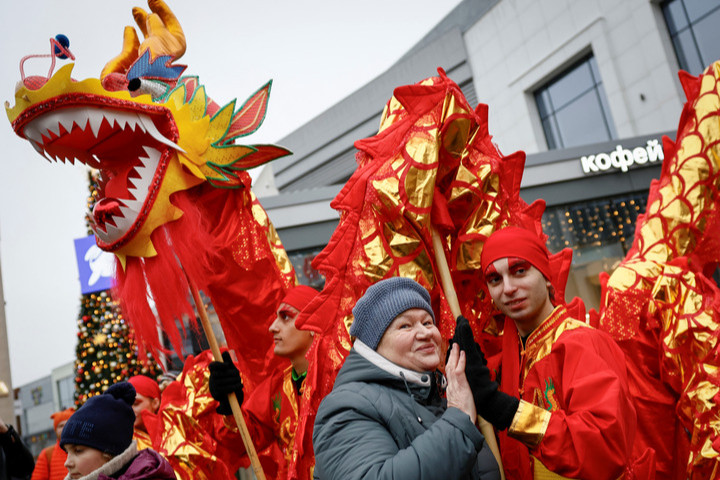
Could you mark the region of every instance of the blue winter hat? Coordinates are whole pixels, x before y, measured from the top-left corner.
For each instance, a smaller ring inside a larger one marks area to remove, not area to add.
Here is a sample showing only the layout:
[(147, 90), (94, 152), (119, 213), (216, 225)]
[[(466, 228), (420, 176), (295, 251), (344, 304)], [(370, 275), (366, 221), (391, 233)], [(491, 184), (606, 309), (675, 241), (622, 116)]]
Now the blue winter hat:
[(109, 387), (103, 394), (92, 397), (69, 418), (62, 431), (60, 445), (70, 444), (88, 446), (112, 455), (118, 455), (127, 449), (132, 442), (135, 416), (132, 406), (135, 400), (136, 392), (133, 386), (128, 382), (123, 381)]
[(392, 277), (371, 285), (366, 292), (358, 301), (353, 309), (354, 320), (349, 331), (350, 335), (355, 337), (375, 351), (381, 339), (391, 322), (399, 315), (409, 309), (418, 308), (425, 310), (435, 319), (431, 304), (430, 296), (427, 290), (414, 280), (403, 277)]

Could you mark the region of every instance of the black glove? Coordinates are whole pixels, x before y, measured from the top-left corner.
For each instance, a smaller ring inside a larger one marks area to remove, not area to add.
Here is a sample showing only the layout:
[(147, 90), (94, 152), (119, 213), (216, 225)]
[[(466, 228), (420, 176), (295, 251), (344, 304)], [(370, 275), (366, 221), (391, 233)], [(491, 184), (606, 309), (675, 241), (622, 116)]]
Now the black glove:
[(209, 378), (209, 389), (212, 397), (221, 404), (216, 408), (216, 412), (222, 415), (231, 415), (232, 412), (228, 397), (228, 394), (235, 392), (239, 403), (241, 406), (244, 398), (243, 385), (239, 370), (235, 366), (228, 351), (222, 353), (223, 362), (214, 361), (209, 364), (210, 375)]
[(506, 429), (510, 425), (519, 405), (519, 399), (505, 393), (498, 391), (499, 384), (491, 380), (490, 373), (483, 353), (479, 345), (475, 342), (469, 321), (461, 315), (457, 319), (457, 323), (454, 336), (449, 344), (457, 343), (460, 349), (464, 351), (466, 356), (466, 363), (465, 374), (473, 394), (476, 409), (480, 415), (500, 430)]

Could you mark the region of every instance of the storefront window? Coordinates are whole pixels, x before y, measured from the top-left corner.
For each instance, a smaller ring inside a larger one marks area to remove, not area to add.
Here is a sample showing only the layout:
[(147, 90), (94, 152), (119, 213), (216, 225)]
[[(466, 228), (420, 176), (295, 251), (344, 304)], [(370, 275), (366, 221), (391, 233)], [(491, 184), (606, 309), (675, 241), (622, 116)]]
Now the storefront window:
[(720, 30), (717, 26), (720, 22), (720, 3), (708, 0), (671, 0), (662, 3), (662, 9), (678, 60), (680, 68), (696, 75), (701, 74), (705, 67), (720, 58)]
[(59, 394), (59, 406), (61, 410), (74, 406), (74, 399), (75, 385), (73, 376), (68, 376), (57, 381), (57, 385)]
[(588, 309), (599, 307), (600, 291), (599, 274), (604, 271), (612, 272), (624, 257), (632, 245), (635, 227), (638, 215), (644, 212), (648, 193), (644, 192), (606, 199), (601, 199), (548, 208), (543, 216), (543, 230), (548, 236), (548, 247), (553, 254), (565, 248), (573, 249), (573, 263), (566, 290), (566, 300), (578, 296), (583, 299)]
[(588, 56), (536, 91), (535, 98), (549, 149), (565, 148), (616, 139), (616, 135), (596, 62), (593, 56)]

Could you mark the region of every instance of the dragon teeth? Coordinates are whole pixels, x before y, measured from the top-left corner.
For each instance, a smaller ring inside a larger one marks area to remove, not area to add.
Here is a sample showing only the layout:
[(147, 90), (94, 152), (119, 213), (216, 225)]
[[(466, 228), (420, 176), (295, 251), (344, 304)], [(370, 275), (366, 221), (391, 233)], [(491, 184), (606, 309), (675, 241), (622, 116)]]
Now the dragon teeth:
[(42, 145), (43, 142), (42, 135), (39, 130), (26, 127), (23, 132), (26, 138), (30, 140), (34, 147), (35, 144)]
[[(59, 119), (58, 124), (58, 133), (59, 131), (59, 127), (61, 124), (67, 133), (71, 132), (74, 124), (76, 123), (74, 117), (64, 116)], [(81, 125), (85, 125), (86, 121), (81, 120), (76, 124)]]
[(95, 138), (97, 138), (102, 122), (105, 118), (101, 111), (95, 110), (88, 110), (88, 122), (90, 126), (92, 132)]
[(134, 171), (140, 178), (132, 178), (132, 184), (134, 188), (129, 188), (129, 192), (137, 199), (144, 199), (148, 192), (156, 169), (161, 156), (161, 152), (151, 147), (143, 146), (143, 147), (148, 157), (138, 157), (140, 164), (134, 167)]
[(186, 153), (182, 148), (170, 140), (165, 137), (159, 132), (150, 118), (144, 115), (139, 115), (138, 118), (142, 124), (146, 132), (152, 136), (156, 140), (181, 152)]
[(26, 138), (44, 144), (43, 136), (48, 139), (52, 138), (51, 133), (56, 137), (60, 135), (60, 125), (68, 132), (72, 131), (73, 125), (86, 131), (89, 127), (96, 139), (104, 119), (112, 127), (116, 125), (122, 129), (128, 128), (132, 131), (139, 130), (150, 135), (159, 142), (184, 153), (183, 149), (160, 133), (150, 118), (146, 115), (129, 112), (120, 112), (95, 108), (68, 108), (46, 114), (27, 124), (23, 132)]

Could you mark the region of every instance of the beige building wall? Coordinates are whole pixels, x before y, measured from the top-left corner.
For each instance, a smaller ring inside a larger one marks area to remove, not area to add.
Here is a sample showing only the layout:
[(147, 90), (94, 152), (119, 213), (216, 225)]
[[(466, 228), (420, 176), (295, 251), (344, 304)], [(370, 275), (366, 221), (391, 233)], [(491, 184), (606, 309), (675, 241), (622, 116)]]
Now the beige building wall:
[(2, 280), (2, 269), (0, 263), (0, 382), (4, 382), (0, 386), (0, 416), (6, 423), (11, 424), (17, 429), (18, 426), (16, 421), (14, 409), (13, 390), (11, 375), (9, 355), (9, 348), (6, 324), (6, 319), (4, 306), (5, 304)]

